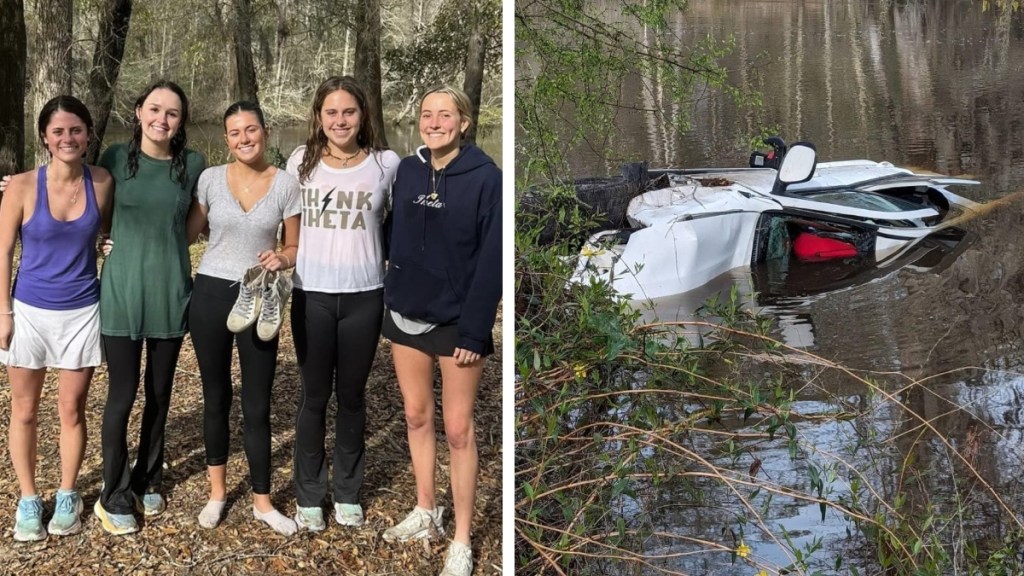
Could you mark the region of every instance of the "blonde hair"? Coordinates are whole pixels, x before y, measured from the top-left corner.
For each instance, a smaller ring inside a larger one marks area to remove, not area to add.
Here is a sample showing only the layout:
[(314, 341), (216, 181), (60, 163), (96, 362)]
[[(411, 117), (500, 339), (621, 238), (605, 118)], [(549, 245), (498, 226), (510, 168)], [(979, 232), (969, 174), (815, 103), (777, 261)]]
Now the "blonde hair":
[(472, 111), (472, 106), (469, 98), (461, 89), (446, 85), (442, 85), (429, 90), (422, 96), (419, 104), (421, 110), (426, 97), (436, 93), (445, 94), (451, 97), (460, 115), (467, 123), (466, 128), (460, 133), (464, 136), (473, 124)]

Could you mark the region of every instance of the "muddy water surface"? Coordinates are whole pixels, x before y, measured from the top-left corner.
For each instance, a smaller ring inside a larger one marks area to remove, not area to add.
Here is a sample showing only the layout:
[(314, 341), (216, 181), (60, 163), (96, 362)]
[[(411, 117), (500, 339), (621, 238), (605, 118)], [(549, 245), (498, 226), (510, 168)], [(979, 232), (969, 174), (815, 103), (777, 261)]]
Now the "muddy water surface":
[[(607, 143), (612, 160), (581, 149), (574, 160), (581, 176), (616, 173), (619, 162), (648, 159), (653, 167), (743, 166), (749, 151), (745, 140), (764, 127), (775, 127), (787, 141), (806, 140), (816, 143), (820, 160), (864, 158), (980, 180), (983, 185), (964, 190), (973, 200), (991, 200), (1024, 188), (1024, 18), (981, 9), (981, 2), (739, 1), (692, 2), (689, 11), (672, 21), (673, 41), (734, 35), (737, 48), (726, 61), (736, 84), (763, 92), (766, 106), (755, 112), (741, 111), (726, 98), (710, 92), (693, 106), (694, 130), (675, 134), (668, 119), (622, 113), (618, 130)], [(1020, 510), (1020, 471), (1024, 453), (1024, 202), (1000, 208), (963, 226), (971, 237), (950, 260), (935, 266), (909, 266), (873, 277), (862, 283), (807, 297), (799, 295), (799, 285), (820, 282), (820, 270), (792, 271), (793, 295), (756, 300), (753, 307), (775, 318), (774, 336), (785, 343), (852, 368), (876, 371), (903, 402), (946, 434), (947, 443), (916, 444), (900, 455), (901, 440), (889, 444), (891, 459), (853, 450), (865, 435), (898, 432), (908, 423), (890, 403), (874, 400), (869, 423), (800, 424), (805, 446), (796, 463), (781, 446), (745, 456), (759, 459), (775, 481), (806, 486), (806, 468), (818, 452), (851, 454), (848, 460), (886, 485), (897, 464), (912, 455), (922, 475), (918, 489), (938, 494), (955, 492), (955, 480), (944, 472), (928, 473), (949, 447), (970, 445), (976, 468), (1009, 501)], [(856, 559), (845, 520), (830, 511), (823, 522), (817, 506), (795, 503), (766, 512), (765, 525), (785, 527), (799, 548), (822, 538), (829, 565), (836, 556)], [(680, 494), (664, 494), (659, 527), (720, 541), (723, 527), (734, 523), (729, 509), (716, 516), (689, 512)], [(737, 284), (751, 291), (750, 271), (737, 271), (698, 292), (659, 300), (648, 314), (668, 320), (691, 317), (693, 309), (715, 289)], [(665, 561), (671, 566), (702, 574), (750, 574), (750, 567), (722, 557)], [(794, 558), (769, 536), (751, 528), (746, 537), (756, 556), (769, 565), (784, 566)], [(673, 108), (659, 99), (656, 83), (627, 82), (623, 100), (640, 108)], [(818, 379), (815, 389), (869, 404), (861, 389), (808, 368), (806, 376)], [(1007, 523), (1006, 513), (992, 507), (978, 523)], [(900, 393), (900, 383), (926, 378), (928, 384)], [(801, 399), (813, 413), (817, 394), (808, 389)], [(652, 542), (652, 552), (679, 551), (673, 544)], [(831, 485), (838, 495), (846, 488), (841, 477)], [(951, 402), (967, 410), (950, 412)]]

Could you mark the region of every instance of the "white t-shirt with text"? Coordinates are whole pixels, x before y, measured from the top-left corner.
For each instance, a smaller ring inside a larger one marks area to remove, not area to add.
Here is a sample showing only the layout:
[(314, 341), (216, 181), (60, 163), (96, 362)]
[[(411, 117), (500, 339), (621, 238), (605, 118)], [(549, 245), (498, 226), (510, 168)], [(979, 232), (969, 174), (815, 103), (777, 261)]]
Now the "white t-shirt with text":
[[(384, 269), (383, 222), (390, 202), (391, 190), (400, 159), (394, 151), (373, 152), (357, 166), (343, 169), (332, 168), (321, 162), (314, 168), (308, 181), (300, 183), (301, 211), (301, 232), (294, 278), (295, 286), (306, 291), (330, 293), (348, 293), (372, 290), (383, 286)], [(299, 146), (288, 159), (287, 171), (297, 178), (305, 146)]]

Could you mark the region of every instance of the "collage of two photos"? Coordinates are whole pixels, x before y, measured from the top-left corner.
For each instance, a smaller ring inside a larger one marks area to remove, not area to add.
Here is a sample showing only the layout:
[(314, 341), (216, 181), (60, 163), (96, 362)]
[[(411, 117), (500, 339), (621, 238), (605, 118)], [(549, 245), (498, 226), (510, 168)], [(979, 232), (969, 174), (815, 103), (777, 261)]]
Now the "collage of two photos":
[(1021, 483), (1024, 264), (1020, 258), (1024, 181), (1024, 11), (1011, 0), (868, 2), (832, 0), (507, 1), (143, 0), (0, 0), (0, 427), (7, 436), (0, 467), (0, 574), (676, 574), (703, 575), (1024, 574), (1024, 487)]

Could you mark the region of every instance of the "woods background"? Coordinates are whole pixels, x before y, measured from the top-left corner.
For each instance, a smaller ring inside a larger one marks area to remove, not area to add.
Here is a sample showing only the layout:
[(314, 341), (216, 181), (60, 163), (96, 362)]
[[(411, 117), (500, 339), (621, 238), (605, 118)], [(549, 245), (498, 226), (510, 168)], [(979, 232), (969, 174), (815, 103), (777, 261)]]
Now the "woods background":
[(303, 123), (315, 87), (329, 75), (350, 74), (359, 79), (378, 112), (373, 120), (381, 125), (414, 121), (417, 98), (426, 88), (443, 83), (461, 86), (474, 101), (480, 124), (501, 124), (501, 3), (497, 0), (21, 0), (0, 0), (0, 174), (19, 172), (41, 160), (35, 136), (35, 116), (47, 100), (58, 94), (73, 94), (87, 103), (96, 123), (96, 136), (90, 149), (90, 162), (95, 161), (107, 127), (128, 124), (135, 96), (155, 78), (168, 78), (182, 85), (191, 101), (192, 123), (219, 122), (226, 105), (243, 97), (260, 103), (272, 125)]

